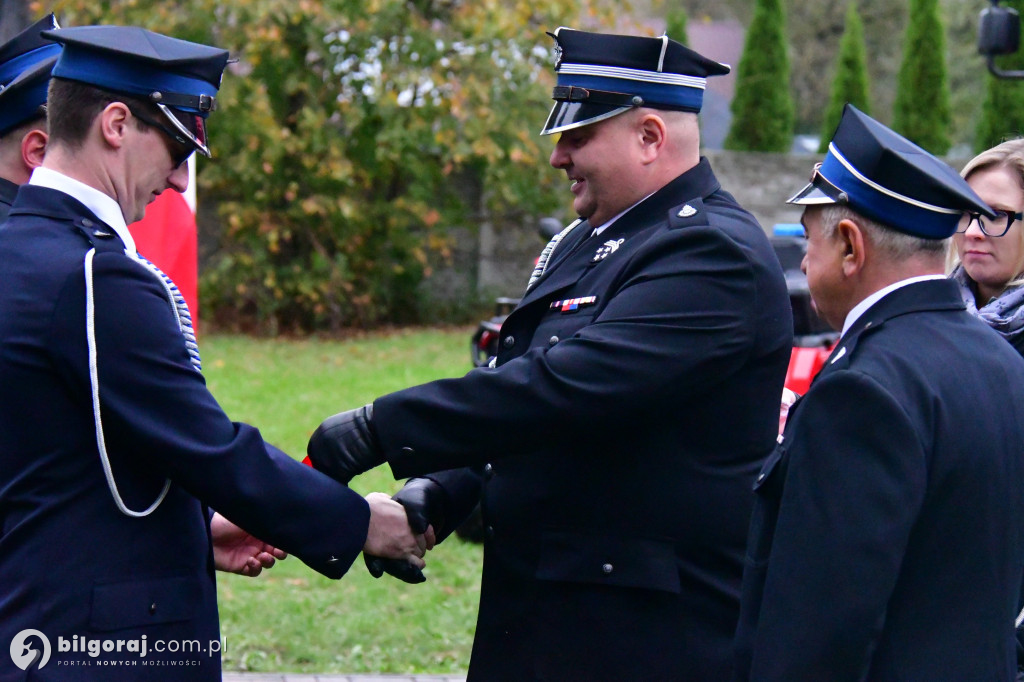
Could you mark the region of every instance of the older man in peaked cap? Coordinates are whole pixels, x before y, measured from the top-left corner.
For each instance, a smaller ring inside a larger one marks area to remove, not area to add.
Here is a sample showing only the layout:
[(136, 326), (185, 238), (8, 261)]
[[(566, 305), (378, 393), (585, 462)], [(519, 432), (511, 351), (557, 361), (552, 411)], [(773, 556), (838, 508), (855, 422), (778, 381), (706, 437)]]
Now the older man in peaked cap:
[(737, 640), (739, 680), (791, 682), (795, 680), (1014, 680), (1016, 670), (1014, 620), (1024, 559), (1024, 410), (1024, 361), (1006, 342), (964, 310), (956, 285), (942, 275), (946, 242), (964, 213), (994, 215), (954, 170), (848, 104), (823, 163), (814, 169), (811, 183), (788, 201), (805, 207), (802, 220), (809, 243), (803, 266), (814, 302), (824, 320), (843, 332), (832, 354), (806, 394), (790, 409), (783, 437), (757, 477)]
[(212, 110), (227, 52), (135, 28), (97, 26), (45, 31), (43, 35), (65, 46), (53, 69), (49, 95), (50, 140), (45, 160), (19, 192), (0, 234), (0, 648), (0, 680), (220, 680), (220, 649), (214, 569), (250, 572), (269, 560), (267, 542), (290, 552), (327, 577), (341, 578), (362, 548), (422, 565), (423, 541), (411, 535), (403, 508), (384, 494), (363, 498), (263, 441), (255, 427), (231, 422), (207, 390), (187, 308), (173, 283), (138, 254), (125, 224), (141, 218), (148, 203), (169, 186), (184, 191), (187, 180), (186, 158), (196, 151), (209, 155), (205, 119)]
[(47, 88), (52, 67), (61, 50), (60, 45), (42, 37), (41, 31), (57, 28), (57, 23), (53, 14), (48, 14), (0, 47), (0, 223), (6, 218), (19, 186), (27, 181), (32, 170), (41, 164), (46, 146), (46, 126), (45, 109)]
[(371, 405), (328, 418), (308, 444), (312, 464), (342, 480), (387, 461), (396, 477), (415, 476), (398, 495), (415, 526), (443, 537), (477, 501), (477, 474), (482, 480), (486, 535), (480, 608), (469, 672), (470, 680), (646, 680), (715, 682), (729, 678), (752, 482), (777, 435), (778, 404), (792, 343), (792, 320), (782, 271), (762, 229), (721, 187), (699, 149), (698, 118), (706, 78), (729, 70), (669, 39), (598, 34), (561, 28), (554, 33), (558, 54), (555, 102), (542, 134), (560, 134), (549, 162), (570, 181), (577, 219), (545, 248), (521, 302), (502, 327), (502, 344), (493, 367), (382, 396)]

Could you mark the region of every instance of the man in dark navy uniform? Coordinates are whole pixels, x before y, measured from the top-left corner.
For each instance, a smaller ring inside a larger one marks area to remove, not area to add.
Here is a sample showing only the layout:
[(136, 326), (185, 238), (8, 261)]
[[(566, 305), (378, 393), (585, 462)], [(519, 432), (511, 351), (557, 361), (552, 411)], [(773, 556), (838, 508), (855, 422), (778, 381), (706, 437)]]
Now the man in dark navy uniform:
[(415, 524), (442, 538), (476, 500), (477, 472), (483, 479), (486, 534), (481, 602), (469, 674), (470, 680), (656, 680), (712, 682), (729, 679), (752, 482), (777, 437), (779, 399), (791, 349), (792, 320), (782, 271), (762, 228), (719, 184), (699, 149), (698, 118), (706, 77), (727, 73), (728, 68), (666, 38), (593, 34), (562, 28), (554, 33), (559, 55), (553, 108), (542, 133), (560, 135), (549, 161), (567, 176), (579, 218), (543, 251), (523, 299), (501, 328), (501, 348), (493, 367), (403, 390), (326, 420), (308, 445), (312, 463), (342, 480), (387, 460), (396, 477), (417, 476), (398, 494)]
[(272, 559), (272, 546), (287, 550), (327, 577), (340, 578), (363, 547), (422, 565), (423, 539), (410, 534), (404, 509), (385, 495), (360, 496), (264, 442), (255, 428), (230, 421), (207, 390), (188, 313), (174, 285), (137, 253), (125, 224), (141, 218), (147, 204), (166, 188), (186, 189), (188, 156), (197, 150), (208, 155), (205, 129), (228, 53), (135, 28), (95, 26), (43, 32), (64, 48), (53, 69), (48, 99), (50, 138), (45, 160), (20, 191), (0, 230), (0, 581), (0, 680), (220, 680), (215, 568), (253, 574)]
[(20, 185), (28, 181), (31, 171), (41, 164), (45, 150), (46, 136), (45, 104), (50, 71), (61, 49), (60, 45), (40, 36), (42, 31), (58, 27), (54, 15), (50, 14), (33, 24), (0, 47), (0, 223), (6, 218)]
[(805, 395), (790, 408), (784, 434), (757, 479), (737, 640), (739, 680), (791, 682), (797, 680), (1015, 680), (1014, 625), (1024, 559), (1024, 421), (1024, 362), (1011, 346), (965, 310), (955, 283), (943, 276), (946, 243), (961, 220), (994, 215), (954, 170), (848, 104), (823, 163), (815, 168), (811, 183), (789, 201), (806, 207), (802, 219), (809, 243), (803, 265), (813, 299), (823, 319), (843, 332), (833, 352)]

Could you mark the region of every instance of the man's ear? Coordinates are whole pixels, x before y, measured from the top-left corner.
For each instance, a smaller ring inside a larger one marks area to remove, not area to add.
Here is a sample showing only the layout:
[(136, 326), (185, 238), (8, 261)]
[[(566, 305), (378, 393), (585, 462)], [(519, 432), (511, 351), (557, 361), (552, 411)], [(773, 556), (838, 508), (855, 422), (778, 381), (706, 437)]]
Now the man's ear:
[(863, 269), (866, 257), (866, 244), (863, 231), (855, 221), (847, 218), (840, 221), (836, 227), (835, 238), (839, 243), (842, 249), (842, 265), (843, 273), (847, 278), (860, 273)]
[(21, 145), (21, 154), (23, 163), (28, 170), (30, 172), (42, 164), (48, 139), (47, 133), (43, 130), (38, 128), (33, 128), (23, 137)]
[(655, 113), (647, 113), (641, 117), (637, 125), (641, 143), (641, 157), (644, 162), (648, 163), (656, 159), (663, 149), (667, 139), (667, 127), (663, 119)]
[(99, 115), (99, 132), (106, 143), (114, 149), (118, 149), (123, 145), (128, 132), (128, 127), (135, 124), (130, 120), (132, 116), (126, 104), (115, 101), (106, 106)]

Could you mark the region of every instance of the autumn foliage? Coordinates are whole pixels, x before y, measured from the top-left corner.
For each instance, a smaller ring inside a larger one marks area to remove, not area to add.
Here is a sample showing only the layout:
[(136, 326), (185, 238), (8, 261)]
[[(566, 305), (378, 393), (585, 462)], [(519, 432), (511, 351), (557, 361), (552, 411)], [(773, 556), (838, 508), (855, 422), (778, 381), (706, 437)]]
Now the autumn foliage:
[(174, 36), (225, 47), (237, 61), (229, 66), (210, 125), (214, 161), (199, 162), (200, 203), (217, 206), (217, 240), (201, 274), (202, 309), (208, 319), (272, 332), (322, 330), (431, 320), (420, 285), (447, 258), (454, 229), (470, 230), (483, 219), (519, 220), (549, 212), (565, 202), (564, 187), (547, 163), (551, 141), (537, 135), (550, 104), (553, 41), (544, 32), (575, 21), (581, 6), (574, 2), (415, 0), (192, 0), (176, 3), (136, 0), (108, 3), (70, 0), (55, 7), (65, 24), (133, 23)]

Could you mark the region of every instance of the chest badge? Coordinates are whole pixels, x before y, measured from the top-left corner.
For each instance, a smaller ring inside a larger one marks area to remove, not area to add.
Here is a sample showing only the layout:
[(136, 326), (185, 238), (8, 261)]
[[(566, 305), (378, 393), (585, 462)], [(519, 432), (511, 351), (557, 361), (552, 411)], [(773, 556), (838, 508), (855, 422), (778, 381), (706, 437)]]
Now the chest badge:
[(580, 297), (569, 299), (553, 301), (548, 308), (552, 310), (558, 310), (563, 313), (567, 313), (576, 312), (579, 308), (595, 304), (597, 300), (597, 296), (592, 295), (590, 296)]
[(618, 250), (621, 245), (624, 241), (624, 237), (617, 240), (608, 240), (597, 250), (591, 262), (598, 262), (606, 258), (613, 253)]

